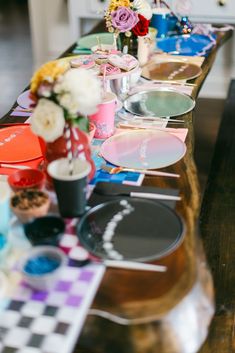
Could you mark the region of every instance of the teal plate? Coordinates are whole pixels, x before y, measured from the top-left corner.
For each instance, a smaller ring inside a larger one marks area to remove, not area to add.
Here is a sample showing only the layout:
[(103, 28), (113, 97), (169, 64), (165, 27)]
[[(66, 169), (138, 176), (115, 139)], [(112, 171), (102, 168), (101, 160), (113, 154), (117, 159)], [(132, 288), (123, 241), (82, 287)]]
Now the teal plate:
[(80, 47), (90, 49), (98, 44), (97, 37), (99, 37), (100, 43), (103, 44), (113, 44), (113, 35), (112, 33), (104, 32), (105, 33), (100, 33), (88, 35), (80, 38), (78, 41), (79, 48)]

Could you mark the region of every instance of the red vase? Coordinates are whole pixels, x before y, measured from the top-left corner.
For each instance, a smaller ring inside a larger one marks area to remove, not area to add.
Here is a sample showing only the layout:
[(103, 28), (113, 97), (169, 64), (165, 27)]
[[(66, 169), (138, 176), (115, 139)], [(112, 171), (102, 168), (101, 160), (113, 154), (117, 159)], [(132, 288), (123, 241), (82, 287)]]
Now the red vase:
[[(91, 171), (88, 177), (90, 181), (94, 176), (95, 172), (95, 165), (91, 157), (90, 142), (87, 134), (81, 130), (75, 127), (71, 127), (71, 134), (72, 150), (74, 158), (78, 158), (89, 161), (91, 165)], [(61, 136), (53, 142), (46, 143), (45, 148), (45, 172), (47, 169), (47, 165), (54, 160), (65, 157), (67, 157), (66, 141), (64, 136)], [(46, 171), (47, 181), (47, 187), (52, 190), (53, 186), (52, 181), (50, 177)]]

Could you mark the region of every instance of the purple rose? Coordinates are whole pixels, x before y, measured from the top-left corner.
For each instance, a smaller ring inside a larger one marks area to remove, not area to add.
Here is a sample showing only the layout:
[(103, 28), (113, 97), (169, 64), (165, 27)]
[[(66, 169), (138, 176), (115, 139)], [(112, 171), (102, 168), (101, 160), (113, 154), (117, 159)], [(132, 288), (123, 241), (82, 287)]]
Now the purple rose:
[(126, 7), (119, 7), (115, 12), (114, 10), (111, 14), (112, 20), (112, 25), (113, 27), (118, 29), (121, 32), (125, 32), (130, 30), (138, 23), (139, 19), (137, 13)]

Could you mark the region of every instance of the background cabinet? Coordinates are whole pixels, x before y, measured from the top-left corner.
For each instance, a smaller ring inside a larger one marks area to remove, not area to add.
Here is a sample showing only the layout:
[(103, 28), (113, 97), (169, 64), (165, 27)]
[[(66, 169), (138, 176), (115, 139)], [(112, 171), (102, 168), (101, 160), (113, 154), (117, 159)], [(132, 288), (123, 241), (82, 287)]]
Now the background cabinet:
[[(221, 48), (217, 56), (216, 61), (200, 93), (200, 96), (222, 98), (226, 97), (230, 80), (235, 77), (235, 35), (233, 38)], [(235, 0), (191, 0), (192, 4), (190, 19), (194, 22), (225, 24), (235, 24)], [(176, 1), (181, 1), (179, 0), (167, 0), (168, 3), (174, 10)]]
[(71, 39), (77, 40), (81, 35), (89, 31), (92, 27), (97, 21), (97, 19), (101, 19), (103, 17), (105, 9), (110, 0), (68, 0), (69, 23)]
[[(31, 31), (33, 50), (36, 68), (44, 62), (57, 56), (67, 47), (85, 33), (87, 33), (103, 16), (109, 0), (55, 0), (51, 1), (45, 0), (29, 0)], [(229, 82), (231, 78), (235, 77), (235, 37), (220, 50), (212, 70), (203, 86), (200, 96), (222, 98), (226, 97)], [(196, 22), (211, 23), (226, 23), (235, 24), (235, 0), (192, 0), (192, 10), (190, 16), (191, 20)], [(168, 0), (169, 5), (174, 8), (176, 0)], [(225, 5), (221, 6), (222, 2)]]

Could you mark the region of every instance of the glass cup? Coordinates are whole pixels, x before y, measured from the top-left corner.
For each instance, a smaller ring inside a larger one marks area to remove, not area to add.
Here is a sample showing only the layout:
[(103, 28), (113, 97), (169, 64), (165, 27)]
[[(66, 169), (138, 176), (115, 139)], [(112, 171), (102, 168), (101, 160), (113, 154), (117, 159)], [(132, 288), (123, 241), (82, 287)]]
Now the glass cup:
[(10, 207), (9, 203), (10, 197), (10, 189), (7, 183), (5, 182), (0, 181), (0, 235), (6, 237), (8, 233), (9, 229), (10, 217)]
[(157, 38), (165, 38), (168, 32), (168, 20), (170, 13), (170, 9), (158, 7), (153, 9), (153, 15), (151, 21), (151, 27), (153, 27), (157, 29)]
[(0, 268), (4, 267), (6, 265), (6, 261), (5, 259), (9, 249), (9, 243), (7, 238), (9, 230), (10, 224), (10, 206), (9, 202), (10, 198), (10, 189), (7, 183), (5, 182), (0, 181)]

